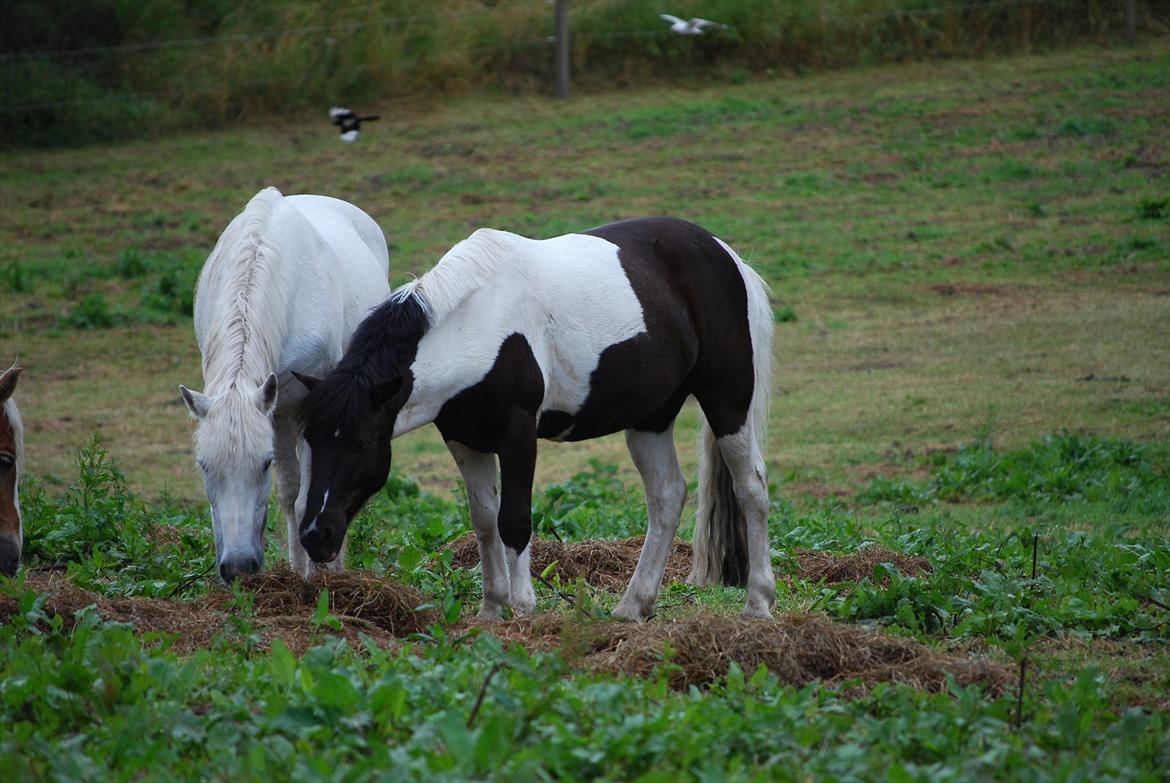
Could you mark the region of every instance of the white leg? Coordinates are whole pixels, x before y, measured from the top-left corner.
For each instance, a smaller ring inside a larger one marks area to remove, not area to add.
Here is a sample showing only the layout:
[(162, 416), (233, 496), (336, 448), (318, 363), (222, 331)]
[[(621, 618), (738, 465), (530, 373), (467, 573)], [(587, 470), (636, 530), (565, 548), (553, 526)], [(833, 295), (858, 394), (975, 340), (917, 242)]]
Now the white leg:
[(505, 546), (504, 550), (507, 562), (510, 584), (510, 604), (517, 615), (529, 615), (533, 613), (536, 603), (536, 598), (530, 572), (531, 540), (522, 553), (517, 554), (511, 547)]
[(450, 441), (446, 444), (460, 471), (467, 492), (470, 516), (478, 540), (483, 579), (483, 600), (478, 618), (482, 620), (500, 620), (503, 606), (508, 603), (509, 593), (508, 576), (503, 545), (497, 527), (499, 500), (497, 485), (497, 464), (495, 454), (474, 451), (457, 442)]
[(748, 422), (738, 433), (717, 439), (718, 446), (731, 474), (736, 497), (746, 522), (749, 573), (747, 589), (748, 597), (742, 616), (751, 618), (770, 618), (775, 599), (776, 584), (771, 565), (770, 546), (767, 529), (768, 499), (765, 464), (756, 442), (754, 432)]
[(291, 568), (306, 578), (312, 574), (312, 564), (299, 539), (299, 527), (298, 498), (300, 494), (301, 466), (298, 457), (298, 446), (299, 432), (295, 418), (282, 416), (275, 419), (275, 443), (274, 462), (277, 474), (278, 501), (286, 523), (289, 559)]
[(633, 577), (614, 614), (619, 617), (636, 621), (645, 621), (654, 614), (655, 604), (686, 496), (687, 486), (677, 460), (672, 426), (662, 433), (654, 433), (631, 430), (626, 431), (627, 446), (644, 484), (649, 516), (648, 532)]

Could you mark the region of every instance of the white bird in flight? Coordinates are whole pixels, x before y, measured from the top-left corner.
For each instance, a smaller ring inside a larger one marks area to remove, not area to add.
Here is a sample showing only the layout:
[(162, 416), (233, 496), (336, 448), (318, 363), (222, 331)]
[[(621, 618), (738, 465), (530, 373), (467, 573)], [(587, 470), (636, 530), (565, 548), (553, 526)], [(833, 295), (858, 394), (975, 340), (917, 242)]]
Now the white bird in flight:
[(703, 34), (705, 29), (729, 29), (728, 25), (699, 18), (692, 18), (687, 20), (668, 14), (660, 14), (660, 18), (670, 23), (672, 31), (678, 34), (694, 36)]

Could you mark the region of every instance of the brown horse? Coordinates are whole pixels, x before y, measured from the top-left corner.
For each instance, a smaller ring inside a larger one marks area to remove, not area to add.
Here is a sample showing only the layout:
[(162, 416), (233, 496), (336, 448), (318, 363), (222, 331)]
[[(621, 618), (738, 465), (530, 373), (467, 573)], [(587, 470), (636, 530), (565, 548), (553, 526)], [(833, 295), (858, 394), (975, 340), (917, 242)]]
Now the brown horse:
[(14, 574), (19, 563), (22, 546), (22, 529), (19, 500), (19, 480), (23, 463), (23, 425), (15, 402), (12, 398), (22, 369), (16, 364), (0, 375), (0, 573), (10, 576)]

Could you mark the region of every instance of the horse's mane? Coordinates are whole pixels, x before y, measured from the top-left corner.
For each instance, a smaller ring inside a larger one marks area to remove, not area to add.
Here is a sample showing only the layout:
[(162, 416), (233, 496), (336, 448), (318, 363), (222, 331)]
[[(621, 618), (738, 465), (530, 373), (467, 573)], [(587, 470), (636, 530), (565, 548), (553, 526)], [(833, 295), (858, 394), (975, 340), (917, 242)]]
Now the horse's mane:
[(406, 375), (414, 359), (418, 343), (429, 327), (428, 306), (416, 290), (400, 290), (369, 314), (358, 327), (344, 356), (329, 376), (313, 388), (302, 405), (302, 421), (315, 432), (328, 436), (339, 430), (348, 432), (362, 429), (371, 413), (369, 391), (380, 385)]
[(490, 229), (480, 229), (448, 251), (430, 271), (397, 289), (388, 300), (370, 313), (355, 332), (345, 355), (331, 374), (314, 388), (303, 404), (302, 421), (319, 437), (327, 437), (338, 431), (361, 431), (373, 412), (370, 408), (370, 390), (399, 376), (410, 381), (408, 372), (423, 334), (444, 318), (516, 253), (508, 244), (513, 235)]
[(429, 272), (396, 290), (391, 299), (404, 299), (410, 296), (417, 296), (431, 325), (436, 324), (500, 269), (501, 265), (517, 258), (515, 242), (516, 236), (507, 232), (490, 229), (478, 229), (472, 235), (453, 246)]
[(277, 310), (284, 305), (285, 297), (273, 289), (278, 282), (274, 273), (280, 256), (280, 248), (273, 240), (269, 226), (274, 210), (283, 202), (283, 196), (274, 188), (267, 188), (256, 195), (223, 235), (203, 273), (213, 269), (221, 289), (216, 299), (215, 308), (207, 317), (208, 331), (204, 338), (203, 373), (206, 390), (232, 386), (242, 376), (255, 383), (261, 382), (272, 370), (282, 337), (279, 330), (286, 319)]
[(15, 457), (18, 482), (24, 461), (24, 425), (18, 408), (14, 399), (10, 397), (0, 405), (11, 426), (15, 442)]

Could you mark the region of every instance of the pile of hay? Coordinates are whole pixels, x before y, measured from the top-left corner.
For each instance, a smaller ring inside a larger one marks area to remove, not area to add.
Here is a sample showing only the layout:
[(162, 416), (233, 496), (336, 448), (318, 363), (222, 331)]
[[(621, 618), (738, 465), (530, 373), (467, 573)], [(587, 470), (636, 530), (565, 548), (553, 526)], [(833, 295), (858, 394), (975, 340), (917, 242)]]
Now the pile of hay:
[[(283, 562), (269, 571), (244, 580), (243, 586), (252, 591), (252, 610), (245, 619), (261, 647), (266, 648), (278, 637), (299, 654), (314, 645), (327, 632), (346, 637), (352, 644), (358, 644), (360, 632), (383, 646), (393, 645), (398, 638), (424, 630), (438, 619), (435, 611), (418, 609), (426, 600), (418, 589), (362, 572), (320, 572), (306, 583)], [(231, 595), (222, 590), (192, 602), (152, 598), (108, 598), (75, 586), (60, 572), (29, 572), (26, 583), (29, 588), (46, 594), (45, 614), (62, 617), (67, 630), (73, 626), (77, 612), (91, 606), (103, 620), (131, 624), (138, 633), (161, 633), (173, 636), (172, 648), (184, 652), (211, 646), (217, 637), (240, 638), (241, 624), (229, 621), (229, 615), (241, 616), (241, 610), (230, 605)], [(321, 589), (328, 589), (330, 611), (340, 622), (341, 630), (314, 626), (318, 596)], [(20, 610), (15, 600), (0, 596), (0, 621)]]
[[(881, 563), (891, 563), (905, 576), (915, 576), (933, 571), (933, 565), (925, 558), (905, 555), (881, 546), (874, 545), (862, 548), (854, 553), (843, 555), (814, 550), (795, 549), (793, 553), (797, 562), (797, 572), (791, 575), (808, 582), (817, 583), (823, 581), (827, 583), (856, 582), (873, 576), (874, 568)], [(883, 583), (888, 582), (888, 578), (883, 578)]]
[[(550, 563), (557, 562), (555, 570), (563, 583), (574, 583), (579, 576), (592, 587), (622, 591), (633, 574), (644, 540), (644, 535), (628, 539), (611, 541), (597, 540), (566, 544), (559, 541), (532, 539), (531, 569), (534, 576), (543, 573)], [(797, 567), (795, 572), (777, 576), (791, 585), (794, 579), (817, 583), (855, 582), (872, 576), (876, 564), (891, 562), (903, 575), (912, 576), (933, 570), (931, 564), (926, 558), (908, 556), (880, 546), (868, 546), (854, 553), (843, 555), (811, 550), (794, 549)], [(692, 552), (689, 542), (675, 538), (665, 571), (664, 583), (684, 580), (690, 571)], [(463, 568), (473, 568), (479, 561), (478, 545), (474, 534), (468, 533), (447, 546), (453, 553), (453, 565)]]
[[(621, 540), (593, 540), (568, 544), (534, 538), (531, 542), (531, 569), (534, 576), (542, 573), (553, 562), (557, 563), (554, 571), (564, 584), (573, 584), (579, 576), (592, 587), (622, 591), (633, 574), (644, 540), (644, 536)], [(665, 571), (665, 582), (683, 581), (689, 572), (691, 561), (691, 546), (686, 542), (675, 538)], [(479, 561), (478, 545), (474, 533), (468, 533), (447, 546), (453, 553), (453, 565), (463, 568), (473, 568)]]
[(492, 624), (486, 630), (502, 639), (536, 649), (557, 650), (584, 670), (645, 677), (662, 667), (672, 688), (709, 685), (726, 675), (733, 661), (749, 676), (762, 664), (785, 684), (800, 687), (816, 681), (831, 683), (859, 679), (866, 688), (880, 682), (894, 682), (933, 692), (945, 690), (948, 673), (962, 686), (981, 685), (990, 695), (997, 695), (1011, 684), (1011, 670), (994, 662), (941, 653), (915, 641), (813, 615), (788, 615), (771, 622), (705, 614), (679, 620), (638, 624), (547, 615)]

